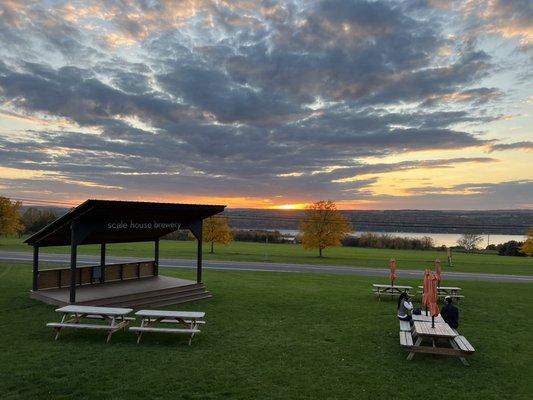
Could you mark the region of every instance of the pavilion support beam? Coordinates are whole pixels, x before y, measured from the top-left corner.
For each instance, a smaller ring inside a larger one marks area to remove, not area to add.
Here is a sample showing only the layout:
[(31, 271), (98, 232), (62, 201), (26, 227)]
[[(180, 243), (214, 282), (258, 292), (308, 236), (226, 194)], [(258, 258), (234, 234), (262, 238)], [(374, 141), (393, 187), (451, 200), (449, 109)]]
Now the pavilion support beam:
[[(89, 233), (94, 227), (94, 223), (89, 222), (82, 220), (74, 219), (71, 224), (71, 250), (70, 273), (70, 302), (71, 304), (76, 302), (76, 294), (77, 272), (76, 263), (77, 265), (77, 246), (83, 242)], [(80, 285), (81, 283), (81, 274), (80, 276)]]
[(197, 283), (202, 283), (202, 253), (203, 231), (203, 220), (198, 220), (188, 225), (189, 229), (197, 241)]
[(77, 273), (76, 275), (77, 252), (77, 243), (73, 240), (71, 244), (71, 249), (70, 272), (70, 303), (76, 303), (76, 279)]
[(105, 272), (106, 254), (106, 245), (105, 243), (101, 243), (100, 260), (100, 283), (105, 283)]
[(160, 242), (159, 238), (154, 241), (154, 276), (158, 276), (159, 264), (159, 246)]
[(202, 236), (200, 233), (200, 237), (197, 241), (197, 283), (201, 283), (202, 281)]
[(39, 263), (38, 264), (39, 258), (39, 247), (37, 246), (33, 246), (33, 279), (32, 290), (37, 292), (38, 288), (38, 277), (39, 271), (38, 267)]

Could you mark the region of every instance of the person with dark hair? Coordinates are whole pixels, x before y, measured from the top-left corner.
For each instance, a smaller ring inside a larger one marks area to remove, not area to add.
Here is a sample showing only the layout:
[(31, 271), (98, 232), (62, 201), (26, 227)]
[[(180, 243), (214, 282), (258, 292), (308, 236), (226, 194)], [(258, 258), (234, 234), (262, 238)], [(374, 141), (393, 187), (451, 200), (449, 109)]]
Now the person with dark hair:
[(445, 322), (453, 329), (457, 329), (458, 327), (459, 315), (459, 311), (457, 307), (452, 303), (453, 299), (449, 296), (445, 296), (445, 303), (441, 310), (441, 315)]
[(413, 309), (413, 305), (407, 292), (402, 292), (398, 300), (397, 314), (399, 320), (412, 322), (412, 316), (411, 314)]

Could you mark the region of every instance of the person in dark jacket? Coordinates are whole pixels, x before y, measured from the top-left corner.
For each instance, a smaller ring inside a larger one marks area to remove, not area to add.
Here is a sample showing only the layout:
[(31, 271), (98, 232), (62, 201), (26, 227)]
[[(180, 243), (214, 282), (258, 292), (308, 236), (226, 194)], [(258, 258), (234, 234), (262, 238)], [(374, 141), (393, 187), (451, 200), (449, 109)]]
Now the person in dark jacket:
[(441, 315), (444, 320), (451, 328), (456, 329), (458, 328), (459, 315), (459, 311), (457, 307), (452, 303), (452, 298), (449, 296), (445, 296), (445, 303), (441, 310)]

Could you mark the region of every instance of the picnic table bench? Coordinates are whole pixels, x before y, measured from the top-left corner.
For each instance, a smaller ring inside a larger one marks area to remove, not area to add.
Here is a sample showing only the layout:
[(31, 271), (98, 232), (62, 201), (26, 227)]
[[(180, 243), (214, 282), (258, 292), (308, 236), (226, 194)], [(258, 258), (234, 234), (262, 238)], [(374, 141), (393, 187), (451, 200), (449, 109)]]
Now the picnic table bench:
[[(448, 286), (439, 286), (438, 288), (437, 286), (437, 291), (438, 297), (442, 298), (448, 296), (452, 298), (458, 300), (464, 298), (465, 296), (460, 294), (462, 288), (458, 287)], [(418, 292), (419, 294), (423, 294), (423, 286), (418, 286)]]
[[(404, 323), (407, 321), (400, 321), (400, 331), (399, 333), (400, 345), (409, 351), (407, 359), (411, 361), (416, 353), (425, 353), (449, 356), (458, 357), (464, 365), (469, 365), (465, 357), (474, 353), (475, 349), (464, 336), (459, 335), (459, 333), (444, 322), (437, 322), (436, 316), (434, 327), (432, 327), (430, 316), (422, 315), (418, 320), (414, 320), (412, 328), (408, 322), (409, 328)], [(450, 346), (443, 346), (443, 343)]]
[(373, 292), (378, 298), (380, 301), (382, 295), (388, 295), (392, 297), (394, 296), (398, 296), (402, 293), (405, 292), (409, 293), (413, 288), (412, 286), (392, 285), (388, 284), (373, 284)]
[[(55, 339), (57, 341), (63, 328), (104, 330), (109, 332), (105, 341), (109, 342), (113, 333), (121, 329), (125, 329), (126, 325), (135, 318), (125, 316), (134, 310), (127, 308), (99, 307), (73, 305), (69, 305), (56, 309), (55, 311), (63, 314), (60, 322), (50, 322), (45, 325), (53, 328), (55, 332)], [(97, 319), (105, 321), (110, 323), (105, 324), (81, 323), (82, 319)]]
[[(137, 343), (140, 343), (143, 332), (156, 332), (165, 333), (186, 334), (190, 335), (188, 343), (190, 345), (193, 338), (196, 333), (200, 333), (199, 325), (205, 324), (204, 318), (205, 312), (174, 311), (164, 310), (140, 310), (135, 313), (135, 315), (142, 317), (141, 326), (135, 327), (130, 327), (129, 330), (138, 334)], [(158, 327), (157, 324), (177, 324), (179, 327)]]

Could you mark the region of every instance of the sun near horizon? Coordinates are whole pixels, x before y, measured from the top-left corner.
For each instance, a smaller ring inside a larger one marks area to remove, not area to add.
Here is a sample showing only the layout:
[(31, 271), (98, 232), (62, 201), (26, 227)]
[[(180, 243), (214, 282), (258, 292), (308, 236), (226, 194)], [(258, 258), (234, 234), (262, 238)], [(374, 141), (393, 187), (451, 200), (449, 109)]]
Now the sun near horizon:
[(267, 208), (271, 209), (288, 210), (293, 210), (304, 209), (308, 207), (310, 205), (307, 203), (297, 203), (293, 204), (288, 204), (274, 205), (270, 207)]

